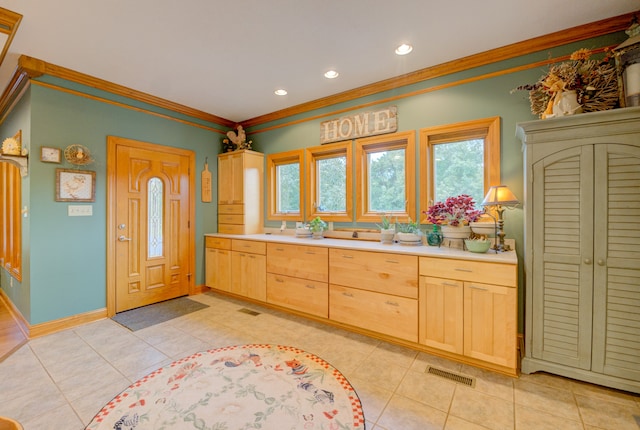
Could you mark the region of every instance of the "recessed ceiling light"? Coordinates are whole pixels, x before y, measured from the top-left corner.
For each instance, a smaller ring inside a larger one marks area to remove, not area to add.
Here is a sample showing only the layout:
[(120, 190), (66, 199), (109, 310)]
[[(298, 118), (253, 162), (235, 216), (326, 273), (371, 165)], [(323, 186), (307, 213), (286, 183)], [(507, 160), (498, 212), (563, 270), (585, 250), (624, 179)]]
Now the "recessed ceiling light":
[(333, 70), (328, 70), (324, 75), (325, 77), (329, 79), (333, 79), (339, 76), (339, 74), (337, 71)]
[(287, 95), (287, 91), (283, 89), (279, 89), (275, 91), (275, 94), (281, 96)]
[(405, 44), (401, 44), (396, 48), (395, 53), (398, 55), (405, 55), (411, 52), (413, 48), (411, 45)]

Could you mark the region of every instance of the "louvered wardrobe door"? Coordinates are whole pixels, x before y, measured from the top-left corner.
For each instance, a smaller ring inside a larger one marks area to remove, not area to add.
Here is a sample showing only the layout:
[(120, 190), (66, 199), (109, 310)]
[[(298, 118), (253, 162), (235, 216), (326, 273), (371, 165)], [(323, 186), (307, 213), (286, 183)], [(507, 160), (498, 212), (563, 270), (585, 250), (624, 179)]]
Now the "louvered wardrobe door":
[(590, 369), (591, 363), (593, 248), (593, 145), (587, 145), (580, 147), (567, 149), (546, 157), (533, 165), (533, 236), (534, 240), (532, 262), (533, 271), (532, 300), (532, 356), (538, 359), (583, 369)]
[(595, 183), (595, 200), (594, 269), (594, 306), (593, 371), (632, 380), (640, 381), (640, 148), (626, 145), (602, 144), (595, 147), (596, 178)]

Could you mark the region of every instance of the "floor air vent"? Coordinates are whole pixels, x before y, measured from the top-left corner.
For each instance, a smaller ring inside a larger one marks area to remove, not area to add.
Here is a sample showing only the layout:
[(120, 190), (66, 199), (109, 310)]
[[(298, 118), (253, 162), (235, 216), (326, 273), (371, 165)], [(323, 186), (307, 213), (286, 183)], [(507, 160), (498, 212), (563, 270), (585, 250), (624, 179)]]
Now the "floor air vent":
[(242, 308), (237, 311), (244, 313), (245, 313), (249, 315), (255, 316), (260, 315), (260, 312), (254, 311), (246, 308)]
[(466, 376), (453, 372), (445, 370), (430, 366), (428, 366), (425, 372), (426, 373), (441, 377), (447, 379), (456, 383), (458, 383), (474, 388), (475, 386), (475, 379), (471, 377)]

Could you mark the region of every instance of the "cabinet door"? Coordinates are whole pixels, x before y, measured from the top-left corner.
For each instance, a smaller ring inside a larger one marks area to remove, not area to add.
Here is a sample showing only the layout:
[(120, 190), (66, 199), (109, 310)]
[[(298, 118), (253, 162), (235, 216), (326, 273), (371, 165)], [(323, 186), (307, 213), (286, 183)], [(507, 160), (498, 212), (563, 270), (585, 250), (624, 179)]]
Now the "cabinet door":
[(239, 204), (243, 203), (243, 189), (244, 185), (243, 160), (243, 153), (232, 153), (228, 154), (220, 154), (218, 162), (218, 204)]
[(517, 299), (516, 288), (484, 284), (464, 282), (464, 355), (488, 362), (515, 369), (517, 358)]
[(592, 371), (631, 380), (640, 381), (640, 210), (640, 148), (627, 145), (601, 144), (595, 146), (596, 179), (595, 184), (595, 197), (594, 264), (593, 354)]
[(230, 251), (221, 249), (207, 248), (206, 251), (206, 270), (205, 268), (206, 284), (208, 287), (224, 291), (231, 291), (231, 260)]
[(419, 330), (420, 342), (428, 346), (454, 353), (463, 354), (463, 333), (464, 328), (463, 319), (463, 298), (464, 290), (462, 281), (421, 276), (420, 281), (420, 325)]
[(246, 297), (262, 301), (266, 301), (266, 256), (244, 252), (232, 251), (232, 267), (231, 292)]
[(533, 227), (532, 280), (531, 321), (532, 357), (543, 360), (582, 369), (591, 369), (591, 359), (593, 260), (593, 210), (594, 206), (593, 189), (593, 145), (586, 145), (561, 151), (546, 157), (533, 165), (532, 220)]

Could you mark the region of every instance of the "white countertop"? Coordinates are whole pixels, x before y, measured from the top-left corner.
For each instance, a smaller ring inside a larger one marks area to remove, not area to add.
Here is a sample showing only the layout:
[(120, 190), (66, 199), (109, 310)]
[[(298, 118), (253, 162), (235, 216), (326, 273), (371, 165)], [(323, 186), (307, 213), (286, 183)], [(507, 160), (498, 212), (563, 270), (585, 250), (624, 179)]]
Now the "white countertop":
[(247, 240), (255, 240), (267, 242), (292, 244), (369, 251), (384, 252), (414, 255), (479, 261), (509, 264), (517, 264), (517, 256), (515, 251), (509, 251), (500, 253), (490, 250), (485, 253), (478, 253), (445, 247), (430, 246), (426, 245), (415, 246), (396, 244), (383, 244), (378, 241), (325, 238), (321, 239), (305, 238), (298, 238), (290, 234), (269, 233), (245, 235), (213, 234), (205, 234), (205, 236)]

